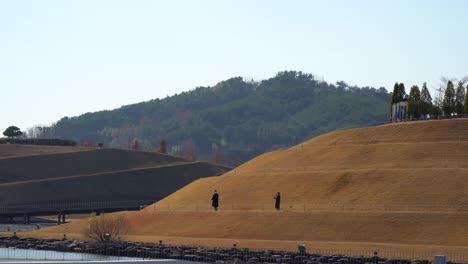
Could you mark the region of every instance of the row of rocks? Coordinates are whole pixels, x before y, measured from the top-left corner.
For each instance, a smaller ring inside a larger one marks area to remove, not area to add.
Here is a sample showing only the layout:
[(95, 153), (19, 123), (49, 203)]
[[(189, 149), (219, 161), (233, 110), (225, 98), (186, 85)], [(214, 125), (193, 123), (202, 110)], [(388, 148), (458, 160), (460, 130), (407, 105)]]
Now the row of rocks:
[(168, 245), (161, 243), (117, 242), (102, 243), (90, 241), (73, 241), (65, 239), (52, 239), (20, 238), (16, 236), (10, 237), (4, 237), (0, 236), (0, 247), (9, 247), (25, 249), (48, 250), (67, 252), (85, 253), (116, 256), (163, 259), (175, 259), (202, 262), (231, 263), (267, 263), (308, 264), (429, 264), (431, 261), (425, 260), (388, 259), (376, 256), (372, 257), (337, 255), (327, 255), (311, 254), (303, 252), (292, 252), (272, 250), (262, 250), (240, 249), (236, 247), (230, 248), (217, 248), (182, 246)]

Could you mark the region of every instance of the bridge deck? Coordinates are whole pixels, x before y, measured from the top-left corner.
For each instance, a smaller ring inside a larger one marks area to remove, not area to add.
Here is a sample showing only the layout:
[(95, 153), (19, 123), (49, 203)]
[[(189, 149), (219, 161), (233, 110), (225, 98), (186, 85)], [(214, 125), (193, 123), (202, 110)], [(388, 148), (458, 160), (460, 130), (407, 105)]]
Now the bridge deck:
[(139, 210), (155, 202), (155, 200), (135, 200), (133, 201), (110, 201), (88, 202), (66, 202), (60, 203), (38, 204), (14, 205), (0, 205), (0, 217), (34, 216), (48, 215), (63, 214), (61, 215), (67, 214), (100, 213), (122, 211)]

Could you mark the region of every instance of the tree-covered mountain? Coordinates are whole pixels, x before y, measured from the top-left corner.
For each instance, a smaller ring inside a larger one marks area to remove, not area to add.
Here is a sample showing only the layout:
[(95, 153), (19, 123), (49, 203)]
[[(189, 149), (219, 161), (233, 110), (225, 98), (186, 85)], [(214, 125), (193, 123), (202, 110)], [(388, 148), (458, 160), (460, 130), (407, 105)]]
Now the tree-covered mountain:
[(235, 165), (273, 148), (294, 145), (312, 137), (333, 130), (384, 122), (388, 121), (390, 95), (385, 88), (351, 87), (343, 82), (331, 84), (316, 79), (313, 75), (294, 71), (279, 72), (275, 77), (259, 82), (248, 82), (239, 77), (220, 82), (212, 87), (199, 87), (193, 90), (165, 98), (124, 106), (118, 109), (85, 114), (75, 117), (65, 117), (49, 127), (36, 128), (34, 132), (38, 137), (49, 137), (73, 139), (80, 144), (100, 142), (109, 147), (128, 148), (138, 141), (138, 147), (145, 150), (158, 150), (161, 140), (166, 140), (169, 153), (179, 155), (196, 155), (198, 159), (211, 159), (216, 156), (218, 162), (223, 156), (225, 164)]

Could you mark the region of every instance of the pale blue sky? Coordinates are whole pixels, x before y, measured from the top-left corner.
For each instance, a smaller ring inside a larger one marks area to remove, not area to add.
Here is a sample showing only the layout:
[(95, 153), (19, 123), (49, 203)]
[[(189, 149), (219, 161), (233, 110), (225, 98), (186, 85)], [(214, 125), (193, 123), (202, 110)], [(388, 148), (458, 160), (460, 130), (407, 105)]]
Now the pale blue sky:
[(72, 116), (92, 111), (117, 108), (122, 105), (163, 97), (202, 86), (214, 85), (219, 81), (236, 76), (258, 79), (268, 78), (283, 70), (299, 70), (313, 74), (331, 83), (342, 79), (350, 84), (391, 88), (396, 81), (403, 81), (409, 91), (409, 86), (427, 81), (430, 87), (437, 87), (441, 76), (460, 78), (468, 75), (468, 1), (397, 1), (393, 0), (383, 1), (259, 1), (249, 0), (223, 1), (219, 0), (169, 1), (5, 1), (0, 0), (0, 130), (14, 124), (24, 129), (37, 124), (48, 124), (65, 116)]

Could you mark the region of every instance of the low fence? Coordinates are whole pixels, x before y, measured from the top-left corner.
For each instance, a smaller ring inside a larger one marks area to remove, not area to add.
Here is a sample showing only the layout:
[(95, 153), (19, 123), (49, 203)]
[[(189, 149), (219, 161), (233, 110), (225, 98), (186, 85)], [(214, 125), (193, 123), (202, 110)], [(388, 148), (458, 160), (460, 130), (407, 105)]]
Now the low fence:
[[(296, 203), (282, 203), (280, 211), (285, 212), (304, 212), (327, 211), (357, 211), (398, 212), (468, 212), (468, 205), (429, 204), (425, 205), (421, 204), (417, 205), (401, 204), (394, 203), (388, 204), (368, 203), (370, 204), (343, 204), (330, 202), (324, 203), (304, 203), (298, 202)], [(167, 204), (159, 204), (153, 205), (149, 211), (157, 212), (158, 211), (178, 211), (203, 212), (214, 211), (208, 198), (206, 203), (189, 203)], [(274, 200), (270, 203), (251, 203), (247, 204), (235, 203), (220, 203), (217, 211), (257, 211), (270, 212), (277, 211), (274, 206)]]
[(339, 138), (335, 140), (323, 142), (308, 142), (299, 144), (288, 148), (284, 148), (285, 150), (289, 149), (306, 148), (313, 148), (319, 146), (325, 146), (329, 147), (338, 146), (352, 146), (356, 145), (379, 144), (391, 144), (397, 146), (400, 144), (423, 143), (440, 144), (464, 144), (468, 143), (468, 136), (456, 134), (456, 135), (446, 134), (432, 137), (421, 137), (411, 136), (403, 137), (398, 140), (394, 138), (376, 137), (369, 137), (365, 139), (348, 139), (344, 140)]

